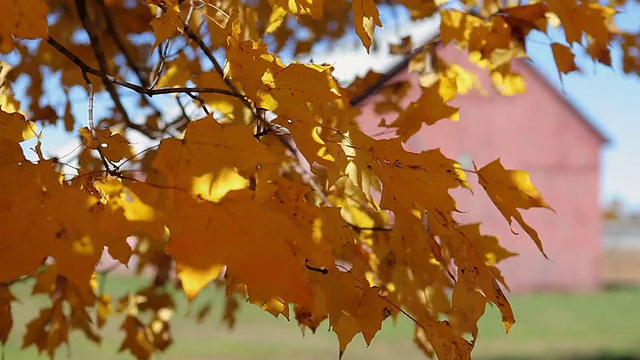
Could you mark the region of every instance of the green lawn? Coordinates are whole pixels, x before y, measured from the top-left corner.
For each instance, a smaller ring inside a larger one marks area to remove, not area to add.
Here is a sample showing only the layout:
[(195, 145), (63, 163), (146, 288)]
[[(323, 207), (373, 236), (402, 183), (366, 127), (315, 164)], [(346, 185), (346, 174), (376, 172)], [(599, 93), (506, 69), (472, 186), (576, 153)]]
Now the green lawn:
[[(572, 295), (568, 294), (543, 294), (510, 297), (518, 321), (509, 335), (505, 335), (502, 329), (498, 312), (495, 308), (489, 308), (481, 323), (478, 344), (474, 352), (474, 359), (640, 359), (640, 312), (636, 309), (640, 302), (640, 288), (625, 288), (593, 294)], [(216, 301), (209, 317), (202, 324), (196, 324), (193, 318), (186, 318), (187, 304), (185, 299), (179, 299), (179, 316), (175, 316), (172, 326), (175, 342), (166, 353), (159, 355), (156, 359), (337, 359), (337, 341), (334, 334), (321, 327), (316, 334), (309, 333), (303, 338), (295, 321), (288, 323), (284, 318), (277, 319), (248, 304), (240, 308), (236, 330), (230, 331), (219, 322), (223, 307), (218, 295), (209, 290), (196, 299), (196, 304), (212, 299)], [(406, 319), (399, 319), (395, 325), (389, 321), (367, 350), (361, 338), (356, 338), (342, 358), (346, 360), (367, 359), (419, 359), (423, 357), (412, 343), (413, 324)], [(131, 359), (129, 354), (115, 354), (123, 336), (117, 331), (122, 318), (113, 317), (104, 329), (104, 339), (100, 348), (84, 339), (83, 335), (74, 333), (71, 338), (71, 348), (69, 354), (63, 347), (56, 358), (89, 359)], [(20, 350), (24, 324), (37, 313), (38, 308), (47, 302), (43, 299), (30, 298), (28, 285), (19, 285), (15, 292), (24, 301), (15, 308), (14, 315), (17, 326), (4, 349), (4, 359), (39, 359), (34, 349)], [(144, 285), (140, 279), (111, 276), (106, 283), (107, 291), (113, 294), (120, 294)]]

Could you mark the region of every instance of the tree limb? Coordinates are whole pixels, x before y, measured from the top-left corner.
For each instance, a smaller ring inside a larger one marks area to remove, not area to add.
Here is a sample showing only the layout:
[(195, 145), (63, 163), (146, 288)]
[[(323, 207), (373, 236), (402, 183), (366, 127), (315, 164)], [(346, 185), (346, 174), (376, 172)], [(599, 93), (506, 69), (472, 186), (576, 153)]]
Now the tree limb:
[(135, 92), (144, 94), (150, 96), (165, 94), (184, 93), (192, 92), (193, 93), (214, 93), (243, 99), (245, 95), (239, 95), (227, 89), (223, 89), (204, 87), (178, 87), (151, 89), (145, 88), (136, 84), (118, 79), (113, 76), (91, 67), (52, 37), (50, 35), (47, 39), (47, 43), (49, 44), (66, 57), (77, 65), (83, 72), (105, 79), (109, 82), (129, 89)]

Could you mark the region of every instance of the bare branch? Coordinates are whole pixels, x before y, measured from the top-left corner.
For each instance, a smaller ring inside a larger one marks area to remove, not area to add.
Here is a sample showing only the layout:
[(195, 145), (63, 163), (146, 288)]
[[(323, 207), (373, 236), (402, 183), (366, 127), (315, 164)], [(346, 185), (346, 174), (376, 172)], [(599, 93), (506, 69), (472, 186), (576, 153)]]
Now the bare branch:
[(109, 82), (129, 89), (135, 92), (144, 94), (150, 96), (165, 94), (185, 93), (214, 93), (234, 97), (241, 99), (245, 98), (244, 95), (239, 95), (229, 90), (216, 88), (204, 87), (178, 87), (151, 89), (145, 88), (135, 84), (115, 78), (113, 76), (91, 67), (52, 37), (47, 38), (47, 43), (49, 44), (78, 66), (83, 72), (105, 79)]
[(78, 15), (83, 26), (89, 37), (91, 46), (99, 65), (100, 70), (102, 74), (101, 78), (117, 109), (127, 126), (141, 132), (151, 138), (154, 137), (148, 130), (143, 127), (132, 122), (114, 86), (114, 84), (107, 79), (106, 74), (108, 74), (108, 66), (100, 38), (97, 34), (94, 27), (94, 23), (89, 17), (86, 7), (86, 0), (75, 0), (76, 7)]

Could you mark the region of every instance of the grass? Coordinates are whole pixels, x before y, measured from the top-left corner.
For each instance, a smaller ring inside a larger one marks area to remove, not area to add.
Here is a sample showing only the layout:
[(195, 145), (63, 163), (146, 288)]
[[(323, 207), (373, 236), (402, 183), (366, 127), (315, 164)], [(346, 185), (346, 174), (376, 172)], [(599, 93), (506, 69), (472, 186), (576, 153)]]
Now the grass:
[[(640, 288), (621, 288), (590, 294), (539, 294), (510, 296), (518, 321), (509, 334), (504, 334), (498, 311), (490, 306), (481, 322), (478, 343), (473, 353), (475, 359), (598, 359), (623, 360), (640, 359), (640, 312), (637, 308), (640, 303)], [(171, 324), (175, 342), (166, 353), (158, 355), (157, 359), (185, 359), (194, 360), (219, 359), (337, 359), (337, 341), (333, 333), (322, 327), (314, 334), (309, 333), (303, 338), (295, 322), (289, 323), (282, 318), (277, 319), (254, 306), (246, 305), (240, 308), (236, 330), (229, 331), (220, 321), (223, 308), (220, 295), (208, 290), (196, 300), (196, 306), (208, 300), (214, 300), (214, 306), (210, 315), (202, 324), (197, 324), (192, 317), (184, 316), (188, 308), (186, 299), (178, 298), (179, 312)], [(370, 360), (399, 358), (404, 359), (422, 359), (422, 355), (412, 343), (413, 325), (408, 319), (400, 318), (395, 325), (390, 321), (385, 323), (384, 329), (378, 334), (369, 348), (365, 348), (363, 340), (357, 337), (347, 350), (343, 360), (365, 359)], [(128, 353), (116, 354), (123, 335), (118, 330), (122, 318), (115, 317), (110, 320), (102, 333), (104, 338), (100, 347), (88, 342), (81, 333), (72, 333), (70, 352), (60, 348), (57, 358), (86, 359), (132, 359)], [(34, 348), (20, 349), (24, 326), (48, 300), (29, 296), (29, 285), (17, 286), (15, 293), (22, 302), (15, 307), (14, 315), (16, 327), (4, 348), (4, 359), (40, 359)], [(105, 285), (109, 293), (116, 295), (144, 286), (144, 280), (125, 277), (110, 277)]]

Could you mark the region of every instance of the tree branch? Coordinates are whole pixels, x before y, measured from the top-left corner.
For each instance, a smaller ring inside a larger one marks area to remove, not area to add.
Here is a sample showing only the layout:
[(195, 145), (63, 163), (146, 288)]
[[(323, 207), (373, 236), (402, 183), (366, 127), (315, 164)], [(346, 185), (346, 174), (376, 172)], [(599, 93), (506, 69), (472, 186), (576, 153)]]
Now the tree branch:
[(235, 85), (229, 78), (224, 77), (224, 69), (220, 64), (215, 58), (210, 50), (199, 35), (192, 30), (187, 24), (183, 22), (183, 30), (191, 40), (195, 41), (198, 46), (203, 52), (213, 65), (215, 70), (219, 75), (230, 90), (239, 97), (241, 96), (243, 103), (257, 116), (254, 106), (250, 103), (246, 96), (242, 95), (239, 89)]
[(103, 83), (111, 97), (118, 111), (122, 115), (123, 119), (127, 126), (144, 134), (151, 138), (155, 137), (145, 128), (132, 122), (115, 88), (114, 84), (107, 79), (106, 74), (108, 74), (108, 66), (101, 42), (100, 37), (96, 34), (93, 21), (90, 19), (86, 7), (86, 0), (75, 0), (76, 8), (78, 15), (83, 26), (89, 37), (91, 46), (99, 65), (99, 68), (102, 74)]
[(107, 29), (114, 41), (116, 45), (124, 56), (128, 66), (131, 68), (138, 79), (142, 87), (149, 88), (149, 84), (147, 80), (143, 75), (143, 71), (136, 63), (119, 36), (116, 29), (112, 19), (111, 13), (106, 5), (104, 0), (97, 0), (98, 5), (99, 4), (104, 15), (105, 22), (107, 26)]
[(50, 35), (46, 42), (49, 44), (66, 57), (77, 65), (83, 72), (105, 79), (109, 82), (129, 89), (135, 92), (151, 96), (164, 94), (183, 93), (214, 93), (243, 99), (245, 95), (238, 95), (227, 89), (223, 89), (204, 87), (178, 87), (166, 88), (150, 89), (125, 81), (121, 80), (101, 71), (91, 67), (52, 37)]
[(426, 48), (430, 46), (437, 46), (440, 42), (440, 35), (438, 33), (429, 40), (423, 45), (418, 47), (414, 50), (388, 71), (373, 84), (367, 88), (360, 94), (351, 98), (350, 105), (357, 107), (363, 102), (382, 88), (394, 77), (403, 70), (407, 69), (408, 65), (412, 59), (419, 55)]

